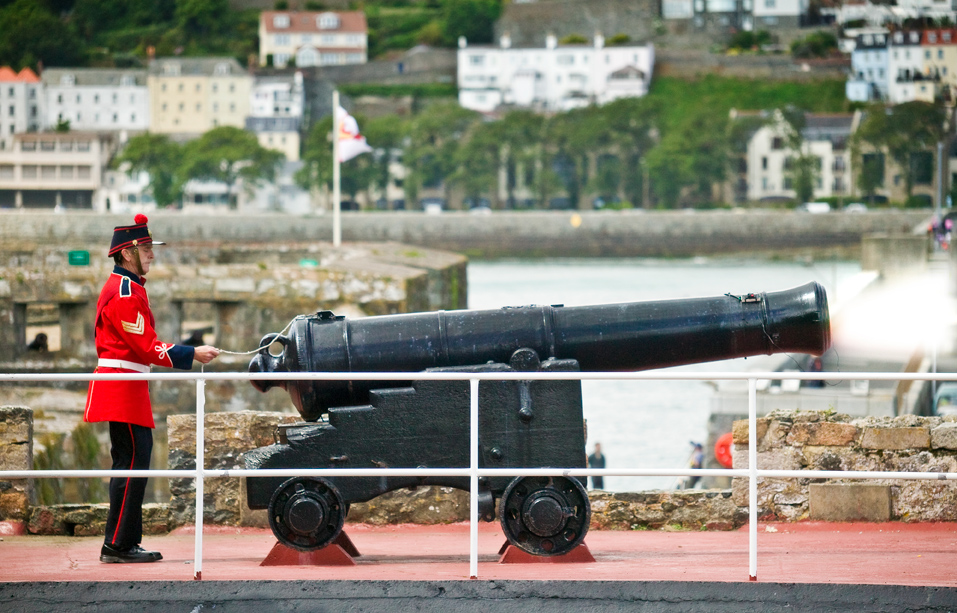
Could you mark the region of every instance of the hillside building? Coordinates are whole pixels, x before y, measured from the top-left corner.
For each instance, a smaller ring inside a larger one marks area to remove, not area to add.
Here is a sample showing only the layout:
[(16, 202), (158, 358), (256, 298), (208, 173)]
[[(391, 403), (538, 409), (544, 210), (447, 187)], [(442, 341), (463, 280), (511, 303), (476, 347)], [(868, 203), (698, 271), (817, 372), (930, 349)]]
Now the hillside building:
[[(766, 122), (754, 132), (748, 142), (737, 193), (750, 202), (792, 200), (797, 196), (794, 186), (794, 159), (799, 153), (789, 147), (788, 133), (792, 129), (779, 110), (765, 116)], [(860, 114), (817, 114), (807, 113), (801, 135), (801, 153), (817, 158), (814, 180), (814, 198), (851, 196), (854, 191), (849, 138), (860, 123)], [(732, 119), (744, 114), (733, 112)]]
[(285, 154), (287, 161), (298, 161), (300, 154), (301, 132), (305, 101), (302, 72), (297, 72), (290, 76), (274, 76), (257, 78), (253, 87), (250, 104), (250, 114), (246, 119), (245, 128), (256, 135), (261, 146), (268, 148), (278, 150)]
[(259, 66), (273, 65), (282, 68), (293, 62), (298, 67), (362, 64), (367, 62), (368, 28), (364, 11), (331, 12), (291, 11), (263, 11), (260, 16), (259, 29)]
[(13, 143), (13, 136), (20, 133), (37, 131), (41, 128), (42, 106), (42, 84), (38, 76), (29, 67), (17, 72), (4, 65), (0, 70), (0, 150), (11, 147)]
[(110, 136), (99, 133), (72, 131), (63, 133), (22, 133), (13, 135), (12, 146), (0, 152), (0, 208), (91, 209), (100, 213), (107, 210), (104, 194), (100, 191), (103, 176), (114, 150), (114, 141)]
[(889, 71), (887, 42), (888, 36), (884, 33), (869, 33), (858, 35), (855, 40), (855, 47), (851, 55), (852, 72), (846, 84), (846, 96), (850, 101), (867, 102), (886, 100), (888, 96), (889, 82)]
[(231, 126), (242, 128), (249, 113), (253, 78), (232, 58), (158, 58), (149, 64), (147, 82), (149, 92), (150, 132), (187, 137), (196, 136), (218, 126)]
[(490, 112), (502, 106), (529, 108), (545, 111), (564, 111), (593, 104), (605, 104), (619, 98), (644, 96), (648, 92), (654, 65), (654, 48), (652, 44), (640, 46), (606, 46), (603, 35), (596, 33), (593, 45), (558, 45), (555, 35), (548, 35), (545, 48), (512, 48), (509, 36), (502, 36), (499, 46), (469, 46), (464, 38), (460, 38), (458, 54), (458, 72), (459, 102), (463, 107), (482, 112)]
[(147, 70), (136, 69), (50, 68), (44, 71), (42, 77), (45, 104), (44, 127), (52, 129), (61, 121), (69, 122), (71, 129), (85, 131), (117, 131), (140, 132), (148, 130), (150, 126), (149, 92), (147, 86)]

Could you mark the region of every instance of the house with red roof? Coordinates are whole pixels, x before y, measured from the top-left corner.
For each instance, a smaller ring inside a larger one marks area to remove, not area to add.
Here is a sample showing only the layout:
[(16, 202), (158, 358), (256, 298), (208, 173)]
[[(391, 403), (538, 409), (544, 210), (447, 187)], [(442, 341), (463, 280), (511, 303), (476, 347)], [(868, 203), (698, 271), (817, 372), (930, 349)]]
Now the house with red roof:
[(8, 66), (1, 66), (0, 71), (0, 150), (10, 146), (14, 134), (40, 130), (42, 123), (42, 83), (37, 74), (28, 67), (17, 72)]
[(293, 63), (298, 67), (362, 64), (367, 62), (367, 46), (368, 28), (365, 14), (361, 11), (326, 12), (303, 11), (263, 11), (260, 16), (259, 33), (260, 46), (259, 60), (260, 66), (273, 65), (282, 68)]

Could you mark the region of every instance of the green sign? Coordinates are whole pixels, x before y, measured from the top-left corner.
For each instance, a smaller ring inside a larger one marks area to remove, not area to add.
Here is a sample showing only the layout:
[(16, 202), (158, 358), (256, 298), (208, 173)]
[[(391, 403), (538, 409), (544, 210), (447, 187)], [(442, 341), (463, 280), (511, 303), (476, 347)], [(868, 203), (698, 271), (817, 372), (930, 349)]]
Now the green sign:
[(82, 250), (68, 251), (68, 264), (74, 266), (88, 266), (90, 263), (90, 255), (89, 251)]

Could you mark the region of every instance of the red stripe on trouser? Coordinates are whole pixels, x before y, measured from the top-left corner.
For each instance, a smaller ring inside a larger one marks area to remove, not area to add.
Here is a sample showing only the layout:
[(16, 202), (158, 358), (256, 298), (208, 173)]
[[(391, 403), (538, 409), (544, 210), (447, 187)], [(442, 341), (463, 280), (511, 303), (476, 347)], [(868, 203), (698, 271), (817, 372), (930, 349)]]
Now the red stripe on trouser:
[[(116, 545), (116, 540), (121, 524), (126, 501), (128, 496), (128, 490), (130, 482), (130, 477), (127, 477), (126, 484), (124, 489), (123, 502), (122, 502), (111, 544)], [(135, 439), (132, 430), (132, 425), (128, 424), (131, 442), (133, 449), (130, 470), (134, 468), (136, 454), (135, 445)]]

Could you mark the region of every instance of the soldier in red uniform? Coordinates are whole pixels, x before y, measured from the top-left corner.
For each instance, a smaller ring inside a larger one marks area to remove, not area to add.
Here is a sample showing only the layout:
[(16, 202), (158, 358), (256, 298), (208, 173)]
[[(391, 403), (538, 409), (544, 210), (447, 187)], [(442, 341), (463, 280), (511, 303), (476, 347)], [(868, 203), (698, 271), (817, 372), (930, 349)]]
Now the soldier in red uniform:
[[(154, 329), (155, 323), (145, 288), (145, 279), (154, 258), (152, 246), (166, 244), (152, 239), (146, 215), (136, 215), (134, 225), (115, 227), (109, 253), (116, 264), (99, 297), (96, 310), (95, 341), (98, 357), (97, 373), (148, 373), (152, 364), (189, 370), (194, 360), (207, 364), (219, 354), (219, 350), (207, 345), (192, 347), (159, 341)], [(86, 422), (109, 422), (114, 470), (149, 469), (154, 424), (147, 381), (92, 381), (89, 386), (84, 418)], [(146, 551), (140, 546), (142, 535), (142, 508), (147, 478), (113, 478), (110, 482), (110, 509), (106, 524), (105, 542), (101, 550), (101, 563), (155, 562), (162, 559), (160, 552)]]

